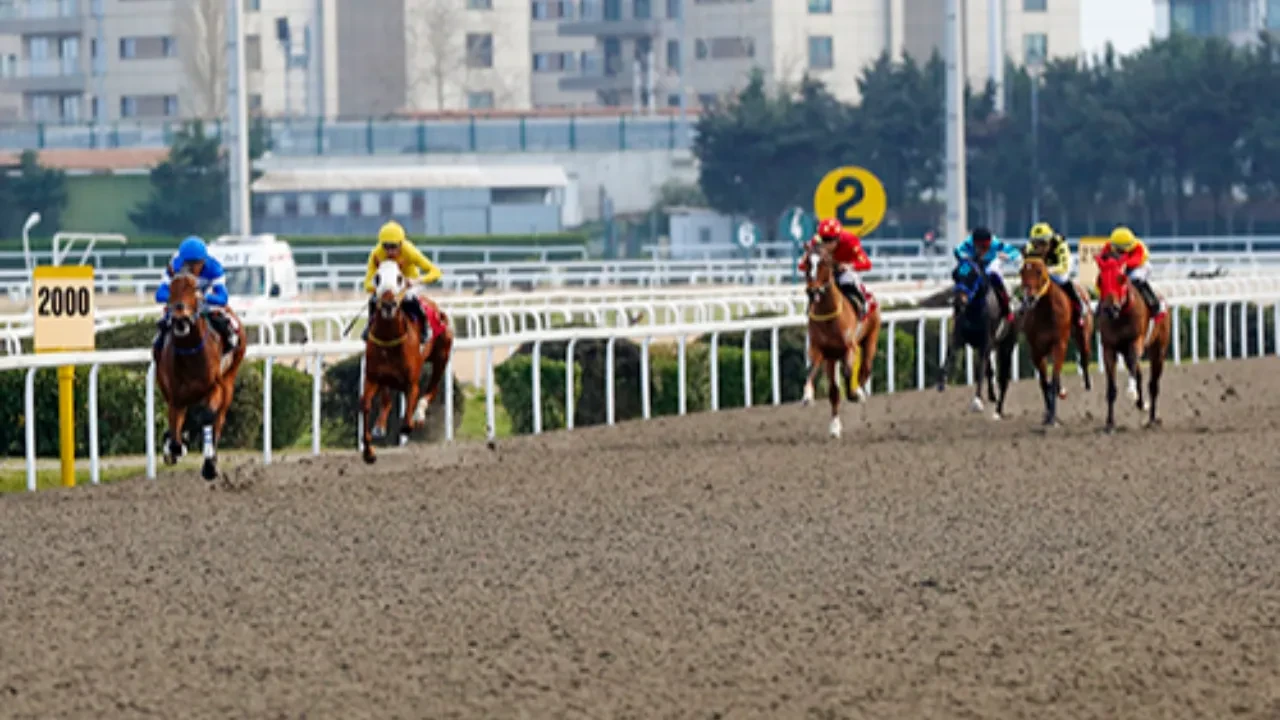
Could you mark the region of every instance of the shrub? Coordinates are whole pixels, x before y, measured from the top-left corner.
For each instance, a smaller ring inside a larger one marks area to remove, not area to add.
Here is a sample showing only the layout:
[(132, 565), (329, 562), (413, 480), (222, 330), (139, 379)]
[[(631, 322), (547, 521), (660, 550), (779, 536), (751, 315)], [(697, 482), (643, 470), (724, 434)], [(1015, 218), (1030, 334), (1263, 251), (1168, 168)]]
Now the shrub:
[[(499, 389), (499, 399), (511, 420), (513, 433), (525, 434), (533, 432), (532, 391), (532, 373), (533, 363), (531, 355), (514, 355), (495, 368), (495, 382)], [(543, 431), (565, 428), (566, 410), (565, 382), (566, 362), (542, 357), (539, 362), (541, 387), (542, 427)], [(574, 397), (576, 405), (582, 394), (581, 366), (575, 365)]]

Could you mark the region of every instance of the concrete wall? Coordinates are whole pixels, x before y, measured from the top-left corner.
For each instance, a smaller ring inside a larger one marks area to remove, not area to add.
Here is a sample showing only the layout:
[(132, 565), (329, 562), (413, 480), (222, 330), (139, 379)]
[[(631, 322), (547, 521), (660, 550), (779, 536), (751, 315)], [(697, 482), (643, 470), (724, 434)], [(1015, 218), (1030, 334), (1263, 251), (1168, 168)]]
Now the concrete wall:
[[(696, 183), (698, 174), (696, 161), (688, 150), (606, 152), (522, 153), (517, 155), (432, 153), (429, 157), (414, 155), (403, 156), (387, 155), (378, 157), (378, 162), (385, 167), (426, 164), (453, 165), (554, 164), (564, 167), (571, 179), (570, 194), (577, 185), (577, 199), (566, 198), (564, 204), (566, 208), (579, 207), (584, 222), (601, 218), (601, 189), (613, 199), (614, 213), (644, 212), (657, 200), (658, 190), (666, 181), (675, 180), (686, 183)], [(320, 167), (337, 168), (368, 165), (369, 157), (274, 157), (258, 162), (263, 170)]]

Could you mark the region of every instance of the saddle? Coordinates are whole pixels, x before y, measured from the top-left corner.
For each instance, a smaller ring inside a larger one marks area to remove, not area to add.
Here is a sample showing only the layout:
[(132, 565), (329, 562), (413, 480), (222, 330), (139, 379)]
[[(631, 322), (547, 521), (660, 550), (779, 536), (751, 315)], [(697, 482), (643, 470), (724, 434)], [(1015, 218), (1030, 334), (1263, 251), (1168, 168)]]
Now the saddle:
[(431, 338), (440, 336), (446, 331), (447, 326), (442, 313), (434, 303), (423, 297), (419, 296), (416, 300), (426, 320), (429, 336), (421, 339), (424, 343)]

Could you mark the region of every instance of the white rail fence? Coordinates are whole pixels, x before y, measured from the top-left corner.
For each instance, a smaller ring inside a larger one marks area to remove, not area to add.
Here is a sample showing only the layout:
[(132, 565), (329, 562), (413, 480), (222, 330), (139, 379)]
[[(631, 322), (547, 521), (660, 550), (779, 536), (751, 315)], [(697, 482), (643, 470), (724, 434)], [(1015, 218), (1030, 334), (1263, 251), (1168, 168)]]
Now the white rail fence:
[[(650, 342), (661, 337), (676, 340), (678, 351), (678, 414), (687, 413), (688, 337), (710, 335), (710, 410), (718, 410), (718, 338), (724, 333), (743, 332), (743, 369), (745, 406), (753, 405), (751, 335), (762, 332), (770, 335), (770, 397), (762, 400), (777, 405), (782, 402), (780, 330), (806, 324), (803, 315), (722, 322), (688, 323), (642, 328), (580, 328), (538, 331), (502, 338), (462, 339), (454, 349), (480, 351), (485, 357), (486, 421), (491, 437), (496, 425), (494, 349), (507, 344), (532, 343), (534, 359), (531, 367), (533, 432), (542, 432), (542, 381), (538, 356), (546, 342), (567, 342), (565, 383), (567, 426), (573, 428), (574, 369), (573, 352), (575, 343), (588, 340), (606, 341), (606, 380), (604, 386), (607, 425), (615, 422), (615, 378), (614, 347), (619, 339), (641, 340), (641, 377), (642, 417), (651, 417)], [(1280, 294), (1251, 294), (1232, 297), (1182, 298), (1171, 301), (1174, 332), (1171, 352), (1174, 363), (1216, 361), (1218, 343), (1224, 344), (1223, 358), (1256, 356), (1280, 345)], [(95, 484), (101, 480), (97, 384), (99, 369), (106, 365), (147, 365), (145, 458), (147, 478), (156, 478), (155, 369), (147, 349), (1, 357), (0, 371), (25, 371), (24, 418), (36, 418), (35, 375), (37, 369), (67, 365), (88, 366), (88, 420), (90, 481)], [(263, 463), (272, 463), (271, 417), (272, 365), (280, 359), (306, 359), (312, 378), (311, 453), (321, 454), (322, 389), (324, 357), (362, 353), (365, 345), (356, 341), (298, 346), (255, 345), (248, 348), (248, 358), (265, 359), (263, 383)], [(926, 359), (931, 351), (941, 360), (946, 354), (945, 342), (929, 348), (925, 321), (941, 322), (940, 340), (948, 336), (950, 311), (913, 309), (887, 312), (882, 317), (888, 349), (877, 356), (877, 362), (886, 364), (887, 394), (905, 390), (896, 386), (896, 329), (907, 322), (917, 326), (914, 362), (916, 390), (923, 390), (935, 379), (926, 377)], [(455, 439), (452, 362), (445, 374), (443, 393), (446, 442)], [(25, 425), (27, 490), (36, 489), (37, 453), (34, 422)], [(1200, 354), (1201, 335), (1197, 318), (1201, 310), (1208, 310), (1207, 354)], [(1192, 312), (1188, 338), (1180, 330), (1181, 315)], [(967, 382), (973, 383), (972, 353), (967, 354)], [(1251, 339), (1249, 325), (1251, 306), (1256, 322)], [(1272, 323), (1263, 322), (1266, 309), (1272, 312)], [(1015, 355), (1014, 378), (1021, 376)], [(1189, 343), (1190, 353), (1183, 353), (1183, 343)]]
[[(679, 285), (732, 284), (771, 285), (790, 283), (796, 275), (790, 258), (751, 259), (727, 258), (692, 260), (646, 260), (478, 263), (441, 264), (440, 289), (459, 292), (491, 287), (503, 291), (552, 287), (600, 287), (622, 285), (653, 287)], [(1271, 275), (1280, 272), (1280, 252), (1169, 254), (1151, 256), (1156, 277), (1164, 278), (1225, 272), (1233, 276)], [(863, 275), (867, 281), (896, 282), (915, 280), (940, 280), (948, 276), (955, 263), (949, 255), (925, 256), (881, 256), (874, 259), (875, 267)], [(367, 266), (361, 262), (346, 264), (298, 266), (298, 276), (301, 292), (360, 293)], [(141, 300), (153, 294), (162, 276), (155, 268), (97, 268), (96, 286), (99, 293), (133, 294)], [(28, 296), (31, 280), (24, 269), (0, 269), (0, 289), (16, 300)]]

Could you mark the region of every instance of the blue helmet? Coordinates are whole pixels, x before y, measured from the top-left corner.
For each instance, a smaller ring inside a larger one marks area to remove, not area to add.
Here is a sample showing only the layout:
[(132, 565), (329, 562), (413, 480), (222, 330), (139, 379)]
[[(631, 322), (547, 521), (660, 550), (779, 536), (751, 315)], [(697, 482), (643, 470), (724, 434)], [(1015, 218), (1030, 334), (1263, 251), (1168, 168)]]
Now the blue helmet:
[(205, 262), (208, 258), (207, 246), (201, 238), (193, 235), (188, 237), (182, 241), (178, 248), (177, 259), (180, 266), (188, 263), (197, 262)]

